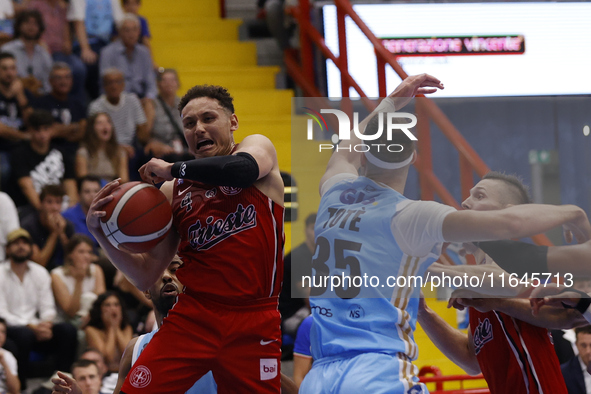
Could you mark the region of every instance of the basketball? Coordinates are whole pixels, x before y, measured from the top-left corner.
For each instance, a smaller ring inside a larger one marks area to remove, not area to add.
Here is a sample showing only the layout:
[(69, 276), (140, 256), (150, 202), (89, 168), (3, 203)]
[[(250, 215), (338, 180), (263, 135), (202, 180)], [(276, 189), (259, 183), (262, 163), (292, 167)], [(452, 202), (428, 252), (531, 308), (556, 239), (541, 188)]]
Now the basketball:
[(150, 184), (139, 182), (128, 182), (116, 188), (113, 192), (114, 199), (103, 207), (107, 215), (101, 219), (101, 227), (103, 232), (113, 246), (123, 251), (137, 253), (147, 252), (165, 238), (172, 226), (172, 209), (165, 195), (158, 189)]

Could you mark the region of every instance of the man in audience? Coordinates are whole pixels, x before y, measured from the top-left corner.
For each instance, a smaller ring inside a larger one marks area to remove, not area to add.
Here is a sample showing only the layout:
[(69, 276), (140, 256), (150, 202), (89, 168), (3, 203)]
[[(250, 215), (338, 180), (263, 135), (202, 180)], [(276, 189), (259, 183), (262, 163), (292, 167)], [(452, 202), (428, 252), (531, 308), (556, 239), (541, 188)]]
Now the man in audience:
[(107, 365), (104, 356), (98, 349), (94, 348), (88, 348), (80, 355), (79, 360), (89, 360), (95, 362), (98, 368), (99, 372), (99, 376), (101, 377), (102, 381), (100, 392), (100, 394), (112, 394), (115, 389), (117, 383), (118, 377), (118, 373), (109, 373)]
[(82, 394), (100, 394), (101, 378), (97, 364), (89, 360), (78, 360), (72, 366), (72, 375), (79, 385)]
[(18, 74), (23, 80), (24, 86), (34, 94), (38, 95), (49, 92), (50, 88), (49, 81), (49, 75), (53, 61), (50, 54), (44, 46), (40, 45), (40, 38), (45, 29), (44, 23), (40, 12), (36, 10), (25, 10), (17, 14), (14, 25), (15, 35), (16, 39), (2, 46), (2, 51), (11, 53), (15, 56)]
[(74, 226), (61, 215), (61, 210), (64, 193), (63, 188), (59, 185), (48, 185), (43, 188), (40, 195), (40, 210), (33, 212), (22, 220), (22, 227), (30, 233), (34, 244), (33, 251), (32, 260), (45, 267), (50, 271), (55, 267), (63, 264), (64, 253), (64, 249), (68, 242), (70, 237), (74, 234)]
[(102, 49), (109, 43), (114, 30), (115, 25), (121, 21), (123, 17), (123, 13), (120, 1), (116, 0), (106, 1), (98, 8), (94, 2), (83, 0), (70, 0), (68, 8), (67, 19), (73, 23), (76, 39), (76, 44), (73, 49), (75, 54), (79, 55), (87, 66), (86, 88), (89, 95), (93, 99), (99, 96), (99, 87), (98, 80), (99, 76), (98, 67), (98, 55)]
[(139, 99), (135, 94), (125, 92), (125, 79), (123, 73), (117, 69), (111, 68), (103, 71), (102, 80), (103, 82), (104, 94), (89, 105), (89, 116), (101, 112), (107, 113), (112, 119), (116, 135), (118, 142), (128, 151), (129, 161), (130, 176), (137, 176), (137, 171), (142, 159), (138, 157), (144, 150), (137, 149), (133, 146), (138, 144), (145, 145), (149, 139), (149, 130), (147, 126), (147, 120)]
[(151, 130), (154, 119), (154, 104), (157, 94), (156, 80), (151, 57), (150, 50), (138, 42), (140, 35), (140, 23), (139, 18), (135, 15), (127, 13), (118, 27), (119, 35), (119, 39), (106, 46), (101, 52), (99, 69), (102, 75), (104, 70), (111, 68), (116, 68), (124, 73), (125, 81), (125, 91), (131, 93), (135, 93), (141, 100), (143, 108), (147, 118), (148, 130)]
[(52, 67), (49, 78), (51, 89), (49, 93), (40, 97), (32, 101), (32, 106), (37, 109), (49, 110), (55, 121), (54, 127), (53, 142), (67, 154), (74, 157), (78, 146), (78, 142), (84, 137), (86, 125), (86, 106), (78, 99), (70, 95), (73, 83), (72, 72), (68, 64), (61, 62), (55, 62)]
[(52, 323), (56, 314), (56, 309), (53, 294), (51, 288), (51, 278), (46, 269), (30, 260), (33, 250), (31, 235), (25, 230), (20, 228), (8, 234), (6, 252), (8, 258), (7, 262), (0, 264), (0, 317), (4, 318), (8, 324), (8, 338), (15, 342), (18, 349), (17, 355), (19, 376), (22, 389), (26, 389), (26, 379), (29, 372), (29, 354), (33, 350), (54, 354), (56, 360), (56, 367), (61, 370), (68, 370), (75, 358), (77, 342), (77, 335), (75, 327), (67, 323), (56, 324)]
[(576, 338), (576, 346), (578, 351), (578, 355), (573, 357), (567, 362), (561, 365), (562, 372), (569, 394), (585, 394), (591, 391), (591, 374), (589, 374), (588, 369), (591, 363), (591, 326), (586, 326), (575, 328)]
[(88, 229), (86, 222), (86, 215), (91, 204), (94, 198), (101, 188), (100, 178), (88, 174), (87, 176), (77, 179), (79, 201), (76, 205), (69, 208), (63, 212), (62, 216), (73, 224), (75, 232), (84, 234), (94, 241), (97, 246), (98, 244)]
[(24, 127), (24, 118), (28, 111), (28, 101), (24, 91), (24, 87), (18, 76), (15, 57), (10, 53), (1, 52), (0, 55), (0, 151), (8, 151), (14, 147), (14, 141), (18, 141), (30, 139), (30, 133), (23, 133)]
[(77, 194), (75, 182), (75, 171), (73, 159), (65, 155), (51, 144), (54, 121), (50, 113), (42, 110), (36, 110), (29, 116), (29, 131), (32, 139), (27, 143), (23, 143), (11, 153), (11, 164), (13, 179), (18, 186), (13, 195), (14, 201), (18, 208), (27, 204), (38, 210), (40, 206), (39, 193), (44, 186), (52, 184), (63, 184), (69, 199), (69, 205), (75, 204), (77, 200)]

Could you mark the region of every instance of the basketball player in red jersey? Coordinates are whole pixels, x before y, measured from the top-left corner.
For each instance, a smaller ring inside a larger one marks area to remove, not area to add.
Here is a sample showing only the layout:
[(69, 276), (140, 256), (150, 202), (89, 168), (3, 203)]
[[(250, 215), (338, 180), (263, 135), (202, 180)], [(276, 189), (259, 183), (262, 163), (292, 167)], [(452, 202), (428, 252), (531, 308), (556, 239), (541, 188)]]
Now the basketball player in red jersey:
[(128, 374), (121, 393), (183, 393), (201, 376), (211, 370), (220, 393), (280, 393), (280, 317), (277, 307), (283, 273), (283, 187), (274, 146), (269, 139), (261, 135), (246, 136), (240, 144), (234, 144), (233, 133), (239, 127), (231, 97), (225, 88), (213, 86), (196, 86), (188, 91), (179, 104), (186, 141), (196, 160), (171, 164), (155, 158), (140, 169), (143, 180), (156, 183), (166, 181), (161, 189), (172, 205), (174, 228), (164, 240), (148, 253), (130, 254), (113, 248), (100, 229), (98, 220), (105, 215), (102, 207), (112, 199), (111, 193), (118, 185), (118, 181), (111, 182), (98, 194), (90, 208), (87, 219), (88, 226), (112, 261), (139, 289), (145, 290), (157, 280), (177, 250), (185, 263), (177, 274), (180, 281), (185, 284), (185, 290), (157, 333)]

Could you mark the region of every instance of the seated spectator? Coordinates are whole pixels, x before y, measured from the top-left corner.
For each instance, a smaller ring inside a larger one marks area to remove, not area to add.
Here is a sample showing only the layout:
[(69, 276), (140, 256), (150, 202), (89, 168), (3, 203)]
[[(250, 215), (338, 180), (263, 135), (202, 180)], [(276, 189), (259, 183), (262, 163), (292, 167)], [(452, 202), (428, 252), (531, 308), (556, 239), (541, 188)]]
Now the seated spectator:
[(114, 27), (122, 20), (123, 16), (120, 0), (70, 0), (68, 9), (67, 20), (73, 23), (76, 39), (73, 49), (73, 52), (81, 58), (87, 66), (86, 89), (92, 100), (99, 96), (99, 84), (98, 55), (102, 49), (109, 43), (114, 31)]
[(53, 133), (54, 120), (49, 112), (42, 110), (35, 110), (29, 118), (29, 132), (31, 136), (31, 141), (23, 142), (11, 153), (11, 168), (14, 184), (18, 186), (12, 196), (17, 207), (21, 207), (28, 204), (38, 210), (40, 206), (39, 194), (42, 188), (47, 185), (56, 185), (63, 182), (64, 188), (68, 197), (68, 205), (74, 205), (77, 201), (74, 162), (51, 143), (51, 137)]
[(25, 128), (24, 124), (25, 115), (28, 114), (28, 101), (24, 91), (24, 87), (18, 76), (15, 57), (10, 53), (1, 52), (0, 55), (0, 151), (8, 151), (14, 148), (15, 142), (30, 139), (30, 134), (23, 132)]
[(92, 240), (94, 246), (98, 245), (93, 235), (90, 233), (86, 224), (86, 216), (91, 203), (102, 187), (100, 178), (93, 175), (87, 175), (77, 179), (79, 202), (74, 206), (69, 208), (62, 213), (62, 216), (73, 224), (76, 233), (83, 234)]
[(79, 360), (87, 360), (94, 361), (98, 367), (99, 371), (99, 375), (102, 379), (102, 383), (100, 391), (100, 394), (111, 394), (113, 393), (117, 383), (118, 373), (110, 373), (107, 367), (104, 355), (98, 350), (94, 348), (88, 348), (80, 355)]
[(114, 292), (107, 292), (100, 295), (94, 303), (90, 311), (90, 319), (85, 329), (86, 337), (88, 346), (98, 349), (105, 357), (110, 372), (117, 372), (121, 356), (133, 334), (132, 327), (128, 322), (126, 313), (121, 300), (118, 294)]
[[(140, 34), (139, 38), (138, 43), (142, 44), (148, 48), (151, 53), (151, 34), (149, 29), (148, 22), (146, 18), (139, 15), (139, 9), (141, 5), (141, 0), (123, 0), (123, 8), (125, 13), (130, 13), (137, 16), (140, 22)], [(155, 70), (157, 67), (152, 57), (153, 66)]]
[(26, 4), (26, 8), (30, 9), (34, 9), (40, 12), (46, 27), (41, 39), (46, 44), (54, 62), (64, 62), (69, 65), (73, 75), (73, 85), (72, 94), (75, 99), (82, 104), (86, 101), (85, 85), (86, 75), (86, 67), (80, 58), (72, 53), (72, 39), (70, 33), (69, 25), (66, 17), (67, 7), (66, 3), (60, 0), (31, 0)]
[(14, 8), (11, 0), (0, 0), (0, 45), (12, 40), (14, 32), (13, 25)]
[(7, 262), (0, 264), (0, 316), (8, 322), (8, 338), (15, 342), (18, 348), (17, 356), (19, 376), (22, 391), (26, 389), (26, 379), (30, 371), (29, 366), (29, 355), (32, 350), (55, 355), (56, 369), (68, 371), (75, 358), (77, 342), (76, 329), (71, 325), (66, 323), (56, 324), (52, 323), (57, 313), (51, 288), (51, 278), (46, 269), (29, 260), (32, 254), (32, 238), (25, 229), (18, 229), (8, 234), (6, 252), (8, 258)]
[(123, 146), (119, 145), (115, 130), (110, 115), (100, 112), (89, 117), (84, 141), (78, 151), (76, 158), (76, 174), (78, 178), (88, 175), (92, 175), (100, 178), (103, 184), (117, 178), (121, 178), (122, 183), (129, 181), (128, 156), (128, 152)]
[(89, 116), (101, 112), (105, 112), (111, 117), (114, 127), (118, 142), (127, 150), (129, 161), (130, 176), (134, 176), (133, 180), (138, 179), (137, 172), (142, 163), (148, 160), (144, 157), (140, 157), (143, 153), (143, 148), (149, 139), (149, 130), (147, 127), (146, 117), (139, 100), (135, 94), (124, 92), (125, 82), (123, 74), (118, 69), (108, 69), (104, 71), (103, 80), (103, 86), (106, 93), (91, 103), (89, 107)]
[(585, 394), (591, 390), (591, 376), (588, 371), (591, 361), (591, 326), (583, 326), (575, 329), (576, 337), (576, 346), (579, 353), (561, 366), (562, 372), (569, 394)]
[(72, 366), (72, 376), (80, 389), (79, 394), (100, 394), (101, 380), (97, 364), (89, 360), (77, 360)]
[(47, 94), (33, 100), (32, 105), (35, 109), (41, 109), (49, 111), (52, 115), (55, 121), (54, 128), (53, 142), (68, 155), (74, 156), (78, 147), (78, 143), (83, 139), (85, 133), (86, 121), (86, 107), (83, 101), (70, 94), (72, 87), (72, 73), (70, 67), (65, 62), (57, 62), (52, 65), (49, 79), (51, 87), (51, 91)]
[(146, 148), (150, 151), (153, 156), (172, 162), (192, 159), (194, 156), (189, 154), (185, 141), (181, 119), (178, 107), (180, 100), (176, 93), (179, 88), (178, 73), (173, 69), (165, 69), (157, 75), (158, 95), (155, 101), (155, 116), (154, 123), (151, 133), (151, 139)]
[(71, 322), (75, 327), (79, 328), (87, 317), (93, 303), (99, 295), (105, 292), (105, 281), (103, 271), (95, 262), (98, 258), (93, 251), (94, 244), (88, 237), (82, 234), (73, 234), (65, 250), (64, 265), (51, 270), (52, 287), (58, 309), (57, 322)]
[(74, 228), (73, 224), (65, 219), (60, 213), (64, 194), (63, 188), (59, 185), (48, 185), (43, 188), (40, 195), (40, 210), (32, 213), (23, 219), (21, 222), (22, 227), (30, 233), (33, 241), (33, 254), (31, 259), (37, 263), (45, 267), (50, 271), (55, 267), (63, 264), (63, 251), (74, 233)]
[(50, 91), (49, 79), (49, 75), (53, 61), (47, 49), (40, 45), (40, 38), (45, 29), (44, 21), (38, 10), (26, 10), (17, 14), (14, 27), (15, 33), (13, 41), (5, 44), (1, 47), (2, 51), (11, 53), (15, 56), (16, 60), (18, 74), (23, 80), (23, 84), (29, 91), (35, 95), (40, 95)]
[(2, 348), (6, 342), (7, 334), (7, 323), (5, 319), (0, 317), (0, 393), (16, 394), (20, 392), (20, 382), (18, 378), (18, 371), (16, 358), (14, 356), (11, 352)]
[(310, 315), (302, 322), (298, 329), (295, 342), (294, 349), (293, 379), (298, 388), (299, 388), (304, 378), (311, 368), (313, 362), (311, 353), (310, 332), (313, 321), (313, 317)]
[(0, 192), (0, 262), (5, 261), (5, 251), (7, 235), (12, 231), (20, 227), (17, 209), (10, 196), (3, 192)]
[(100, 59), (100, 73), (110, 68), (115, 68), (119, 70), (123, 73), (125, 80), (125, 91), (129, 93), (134, 93), (141, 99), (142, 105), (147, 118), (148, 130), (152, 128), (154, 117), (154, 105), (153, 101), (157, 95), (156, 79), (152, 63), (150, 50), (143, 45), (138, 43), (140, 32), (140, 22), (137, 16), (127, 12), (118, 27), (119, 35), (119, 39), (106, 46), (101, 52)]

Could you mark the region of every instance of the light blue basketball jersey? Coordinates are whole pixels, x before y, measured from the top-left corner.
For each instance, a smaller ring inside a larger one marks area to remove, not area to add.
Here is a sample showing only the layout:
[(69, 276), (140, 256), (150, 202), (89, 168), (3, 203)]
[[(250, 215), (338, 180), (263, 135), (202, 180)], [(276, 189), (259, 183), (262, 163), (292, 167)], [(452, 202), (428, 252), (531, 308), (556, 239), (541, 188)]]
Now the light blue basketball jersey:
[[(311, 332), (311, 349), (315, 363), (350, 357), (369, 352), (383, 353), (393, 355), (408, 363), (417, 358), (418, 350), (413, 335), (416, 323), (420, 282), (396, 286), (396, 277), (422, 276), (430, 264), (434, 262), (434, 256), (419, 258), (404, 254), (394, 238), (391, 228), (391, 220), (399, 208), (399, 204), (408, 199), (389, 187), (381, 185), (366, 177), (357, 177), (338, 182), (325, 193), (321, 201), (315, 226), (316, 249), (312, 264), (316, 282), (312, 288), (310, 300), (314, 322)], [(318, 276), (362, 276), (366, 278), (361, 288), (358, 281), (351, 286), (337, 287), (331, 292), (330, 281), (326, 289), (318, 288)]]
[[(214, 379), (213, 375), (211, 371), (200, 378), (190, 389), (186, 391), (186, 394), (217, 394), (217, 385)], [(131, 365), (133, 366), (147, 345), (151, 340), (157, 330), (153, 330), (152, 332), (139, 336), (136, 342), (133, 350), (132, 359)]]
[(111, 0), (86, 0), (85, 25), (88, 35), (101, 38), (103, 41), (108, 42), (113, 32), (114, 20)]

